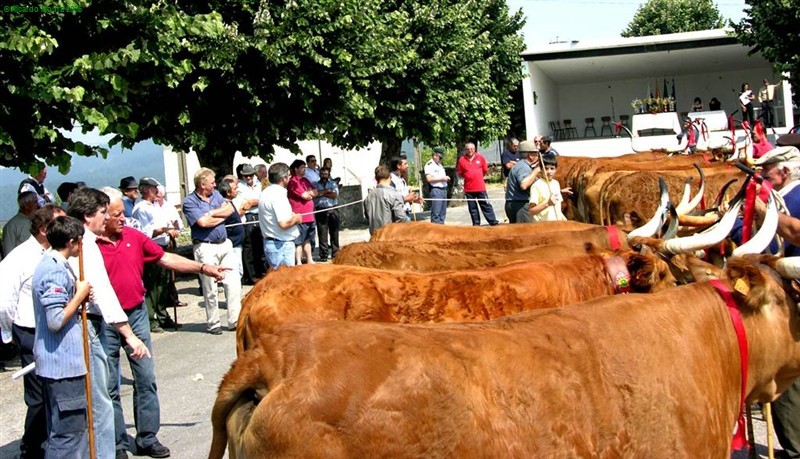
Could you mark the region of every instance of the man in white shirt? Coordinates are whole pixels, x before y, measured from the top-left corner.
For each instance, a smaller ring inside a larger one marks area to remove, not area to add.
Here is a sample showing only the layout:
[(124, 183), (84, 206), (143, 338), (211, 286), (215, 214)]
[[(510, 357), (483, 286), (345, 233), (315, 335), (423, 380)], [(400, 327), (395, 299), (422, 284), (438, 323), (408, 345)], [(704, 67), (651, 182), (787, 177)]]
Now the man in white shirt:
[(761, 116), (763, 119), (766, 127), (773, 127), (774, 125), (773, 103), (775, 94), (775, 90), (778, 85), (769, 83), (768, 79), (763, 79), (763, 85), (759, 91), (758, 96), (758, 100), (761, 105)]
[[(149, 237), (163, 249), (167, 249), (171, 241), (179, 237), (179, 232), (171, 225), (166, 216), (155, 204), (157, 193), (158, 181), (150, 177), (142, 177), (139, 182), (139, 190), (141, 198), (135, 205), (131, 216), (140, 223), (142, 232)], [(167, 308), (175, 302), (170, 298), (169, 287), (172, 276), (171, 271), (156, 264), (147, 263), (144, 269), (143, 281), (146, 291), (145, 297), (149, 312), (151, 333), (163, 332), (164, 328), (179, 329), (178, 324), (170, 317)]]
[[(100, 321), (115, 328), (132, 350), (131, 358), (152, 358), (146, 346), (133, 332), (127, 320), (127, 316), (123, 310), (109, 280), (102, 255), (96, 243), (97, 236), (103, 233), (106, 220), (109, 218), (107, 209), (110, 201), (107, 195), (101, 191), (91, 188), (82, 188), (73, 193), (67, 213), (84, 223), (85, 231), (82, 244), (83, 262), (83, 271), (79, 266), (79, 260), (73, 257), (68, 260), (75, 273), (83, 272), (86, 280), (93, 286), (93, 297), (89, 305), (87, 316), (89, 320)], [(106, 353), (101, 342), (100, 335), (93, 332), (94, 327), (88, 327), (90, 334), (90, 363), (92, 390), (92, 408), (97, 458), (106, 458), (115, 457), (116, 449), (113, 406), (108, 389), (108, 377), (118, 377), (118, 375), (109, 375), (109, 370)]]
[(424, 171), (427, 183), (430, 185), (431, 211), (431, 223), (444, 224), (445, 222), (447, 206), (447, 189), (450, 179), (447, 175), (445, 169), (441, 163), (445, 149), (442, 147), (434, 147), (431, 159), (424, 165)]
[(392, 171), (390, 176), (392, 187), (396, 189), (404, 203), (404, 209), (407, 217), (410, 219), (411, 215), (411, 202), (421, 202), (421, 198), (417, 198), (408, 185), (404, 177), (407, 173), (409, 166), (407, 160), (401, 157), (396, 157), (391, 160), (390, 166)]
[(293, 212), (288, 199), (286, 188), (290, 178), (289, 167), (284, 163), (275, 163), (269, 168), (268, 177), (270, 184), (261, 194), (259, 202), (259, 225), (264, 241), (264, 252), (270, 269), (274, 270), (282, 266), (295, 266), (295, 249), (294, 240), (300, 235), (297, 227), (302, 221), (302, 215)]
[[(7, 343), (13, 341), (19, 353), (21, 366), (25, 367), (34, 362), (33, 348), (35, 333), (35, 321), (31, 288), (32, 276), (42, 256), (50, 247), (46, 237), (46, 225), (56, 217), (65, 215), (64, 211), (53, 204), (49, 204), (31, 214), (30, 237), (10, 252), (0, 264), (0, 270), (3, 274), (0, 278), (0, 328), (2, 332), (2, 342)], [(35, 372), (30, 372), (24, 376), (24, 398), (27, 408), (23, 436), (20, 443), (21, 457), (43, 457), (44, 453), (42, 446), (47, 437), (45, 406), (42, 382)]]
[(306, 158), (306, 167), (304, 177), (308, 180), (314, 185), (319, 181), (320, 177), (319, 171), (320, 169), (318, 165), (316, 155), (308, 155)]

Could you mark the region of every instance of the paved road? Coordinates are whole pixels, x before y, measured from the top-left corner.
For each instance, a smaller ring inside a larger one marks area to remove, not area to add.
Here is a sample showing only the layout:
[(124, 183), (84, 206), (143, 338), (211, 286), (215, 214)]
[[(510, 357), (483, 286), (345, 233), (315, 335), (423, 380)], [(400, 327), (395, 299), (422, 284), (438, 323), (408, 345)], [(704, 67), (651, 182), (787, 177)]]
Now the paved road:
[[(180, 298), (189, 305), (178, 309), (177, 319), (183, 326), (180, 331), (153, 335), (153, 342), (161, 407), (161, 423), (160, 440), (172, 450), (172, 456), (178, 458), (199, 458), (207, 455), (211, 436), (210, 412), (216, 395), (217, 385), (235, 357), (235, 334), (227, 331), (217, 337), (205, 333), (205, 314), (199, 304), (202, 300), (196, 280), (179, 281)], [(17, 457), (24, 418), (25, 408), (22, 398), (22, 382), (9, 380), (11, 373), (19, 368), (19, 362), (9, 362), (8, 371), (0, 374), (0, 459)], [(129, 434), (133, 436), (132, 391), (130, 369), (124, 363), (122, 372), (123, 384), (121, 393)], [(469, 216), (465, 206), (448, 208), (447, 224), (470, 225)], [(369, 240), (367, 229), (344, 230), (341, 235), (342, 244)], [(755, 425), (761, 456), (766, 457), (765, 423), (756, 415)], [(502, 201), (493, 201), (498, 219), (503, 220)], [(490, 198), (502, 198), (502, 189), (490, 189)], [(745, 459), (744, 453), (732, 456), (738, 459)]]

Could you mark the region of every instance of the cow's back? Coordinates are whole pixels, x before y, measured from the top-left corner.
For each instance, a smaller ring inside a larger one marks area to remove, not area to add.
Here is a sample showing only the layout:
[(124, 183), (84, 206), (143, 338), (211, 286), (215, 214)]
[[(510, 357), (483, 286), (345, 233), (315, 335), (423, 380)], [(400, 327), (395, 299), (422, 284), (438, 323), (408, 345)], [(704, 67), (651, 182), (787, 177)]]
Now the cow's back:
[(266, 368), (263, 386), (271, 390), (256, 406), (240, 405), (253, 411), (249, 425), (238, 424), (232, 434), (248, 457), (279, 456), (312, 456), (328, 447), (334, 457), (468, 457), (477, 454), (487, 457), (726, 457), (730, 431), (737, 411), (739, 392), (738, 350), (723, 303), (709, 287), (687, 286), (659, 295), (631, 295), (594, 301), (577, 307), (528, 313), (481, 324), (445, 324), (434, 326), (391, 326), (367, 323), (310, 323), (289, 325), (258, 343), (268, 362), (250, 361), (247, 353), (234, 365), (233, 372), (256, 364)]

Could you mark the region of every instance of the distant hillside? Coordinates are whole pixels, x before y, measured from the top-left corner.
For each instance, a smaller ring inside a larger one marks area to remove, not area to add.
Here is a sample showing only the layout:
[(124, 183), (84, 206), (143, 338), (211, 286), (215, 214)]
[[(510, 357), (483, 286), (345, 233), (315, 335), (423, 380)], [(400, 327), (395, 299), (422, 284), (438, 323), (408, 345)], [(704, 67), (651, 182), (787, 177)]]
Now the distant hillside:
[[(139, 143), (131, 150), (123, 150), (119, 147), (112, 148), (106, 159), (94, 157), (89, 158), (73, 155), (71, 170), (67, 176), (60, 174), (56, 168), (49, 167), (45, 185), (55, 196), (57, 187), (64, 181), (82, 181), (93, 187), (112, 186), (117, 187), (121, 178), (127, 176), (134, 176), (137, 180), (143, 176), (151, 176), (163, 183), (165, 178), (163, 155), (163, 147), (149, 141)], [(0, 168), (0, 221), (5, 222), (17, 213), (16, 194), (19, 182), (28, 176), (17, 169), (5, 168)]]

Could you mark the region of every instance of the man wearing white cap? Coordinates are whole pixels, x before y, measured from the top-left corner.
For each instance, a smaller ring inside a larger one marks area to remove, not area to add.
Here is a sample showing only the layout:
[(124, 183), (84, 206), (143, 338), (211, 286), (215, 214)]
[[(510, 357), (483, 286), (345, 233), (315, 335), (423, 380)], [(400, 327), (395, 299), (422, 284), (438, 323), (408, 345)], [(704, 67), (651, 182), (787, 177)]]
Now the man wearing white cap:
[[(779, 214), (778, 233), (788, 240), (785, 246), (785, 256), (800, 256), (800, 247), (795, 245), (800, 238), (800, 186), (800, 151), (797, 147), (788, 145), (775, 148), (768, 152), (756, 161), (755, 166), (762, 166), (761, 175), (772, 183), (774, 188), (783, 198), (791, 216)], [(772, 415), (776, 434), (787, 458), (800, 458), (800, 379), (799, 379), (773, 403)], [(764, 203), (756, 199), (756, 211), (763, 215), (765, 210)]]

